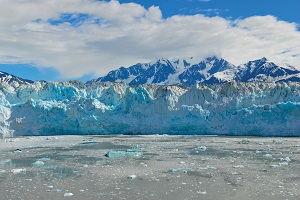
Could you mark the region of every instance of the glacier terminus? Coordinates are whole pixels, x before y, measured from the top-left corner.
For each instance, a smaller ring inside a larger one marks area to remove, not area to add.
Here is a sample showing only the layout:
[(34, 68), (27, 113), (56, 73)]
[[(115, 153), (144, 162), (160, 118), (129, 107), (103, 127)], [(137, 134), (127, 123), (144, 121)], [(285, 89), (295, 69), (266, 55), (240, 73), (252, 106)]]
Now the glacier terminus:
[(206, 85), (198, 84), (188, 87), (181, 85), (166, 86), (162, 85), (144, 85), (130, 86), (125, 83), (94, 82), (90, 84), (86, 84), (76, 81), (68, 82), (36, 82), (28, 84), (10, 83), (4, 82), (0, 83), (0, 132), (2, 137), (42, 135), (75, 134), (200, 134), (273, 136), (299, 136), (300, 118), (300, 82), (280, 82), (276, 83), (258, 82), (248, 82), (244, 83), (232, 81), (227, 83)]

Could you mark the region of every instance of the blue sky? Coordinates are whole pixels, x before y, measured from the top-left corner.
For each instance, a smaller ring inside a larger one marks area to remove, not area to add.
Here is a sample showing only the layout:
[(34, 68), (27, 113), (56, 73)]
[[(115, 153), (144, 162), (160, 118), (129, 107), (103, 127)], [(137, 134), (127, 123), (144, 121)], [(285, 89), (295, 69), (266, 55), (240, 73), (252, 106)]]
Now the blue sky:
[(60, 81), (64, 80), (77, 79), (84, 81), (106, 74), (110, 70), (123, 66), (127, 67), (138, 62), (148, 62), (162, 57), (173, 58), (193, 56), (201, 58), (213, 55), (218, 55), (235, 64), (241, 64), (249, 60), (265, 57), (277, 63), (288, 63), (300, 69), (300, 17), (299, 12), (300, 0), (133, 0), (107, 1), (85, 0), (41, 0), (37, 1), (31, 0), (22, 3), (15, 1), (0, 1), (0, 70), (25, 78), (35, 80)]

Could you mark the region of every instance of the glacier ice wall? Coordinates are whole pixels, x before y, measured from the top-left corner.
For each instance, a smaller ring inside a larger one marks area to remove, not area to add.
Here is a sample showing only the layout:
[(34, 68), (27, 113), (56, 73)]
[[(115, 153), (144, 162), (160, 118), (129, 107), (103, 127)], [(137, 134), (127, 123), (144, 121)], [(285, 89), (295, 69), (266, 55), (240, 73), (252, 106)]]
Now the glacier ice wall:
[(206, 134), (239, 135), (282, 136), (300, 136), (300, 83), (238, 83), (234, 82), (217, 85), (196, 85), (191, 87), (144, 85), (132, 87), (122, 83), (96, 83), (89, 85), (74, 81), (61, 83), (50, 83), (38, 82), (26, 85), (16, 85), (4, 83), (0, 83), (0, 134), (4, 137), (27, 135), (77, 134)]

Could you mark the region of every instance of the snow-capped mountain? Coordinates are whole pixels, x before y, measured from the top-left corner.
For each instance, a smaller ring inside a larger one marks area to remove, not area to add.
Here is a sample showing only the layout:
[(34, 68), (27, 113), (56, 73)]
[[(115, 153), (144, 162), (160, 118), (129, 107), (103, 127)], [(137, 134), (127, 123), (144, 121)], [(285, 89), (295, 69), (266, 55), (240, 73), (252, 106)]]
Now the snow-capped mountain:
[(235, 80), (243, 82), (262, 81), (276, 81), (285, 77), (299, 73), (294, 67), (286, 65), (284, 66), (279, 66), (272, 62), (267, 60), (266, 58), (262, 58), (262, 59), (251, 61), (243, 65), (239, 66), (239, 69), (235, 77)]
[(130, 85), (148, 84), (169, 85), (180, 84), (187, 85), (191, 85), (205, 81), (209, 77), (213, 74), (222, 71), (229, 69), (233, 69), (235, 66), (224, 60), (216, 57), (210, 57), (203, 60), (199, 62), (195, 58), (191, 57), (192, 58), (184, 59), (170, 60), (162, 58), (155, 62), (142, 64), (140, 63), (127, 68), (122, 67), (116, 70), (109, 72), (106, 76), (98, 78), (88, 82), (88, 83), (97, 82), (124, 82)]
[(5, 72), (1, 72), (0, 70), (0, 82), (5, 82), (10, 84), (16, 82), (14, 83), (23, 84), (29, 84), (34, 83), (34, 81), (21, 78), (10, 74)]
[[(105, 76), (87, 82), (88, 85), (94, 82), (122, 82), (131, 85), (151, 84), (162, 85), (175, 85), (179, 84), (189, 86), (199, 83), (206, 84), (212, 84), (223, 83), (232, 81), (243, 82), (286, 82), (290, 81), (295, 82), (300, 82), (300, 71), (291, 66), (286, 64), (282, 65), (278, 65), (264, 58), (248, 62), (242, 65), (236, 66), (221, 58), (214, 56), (200, 61), (192, 57), (187, 59), (170, 60), (162, 58), (155, 62), (145, 63), (139, 63), (127, 68), (122, 67), (116, 70), (111, 71)], [(9, 84), (31, 84), (35, 81), (25, 79), (0, 71), (0, 82), (5, 82)]]
[(299, 80), (300, 72), (293, 67), (288, 65), (279, 66), (265, 58), (252, 61), (242, 65), (236, 66), (221, 58), (219, 58), (215, 57), (209, 57), (201, 61), (198, 61), (193, 58), (173, 60), (164, 59), (160, 59), (156, 62), (140, 64), (140, 63), (127, 68), (122, 67), (116, 70), (110, 72), (105, 76), (88, 82), (86, 83), (99, 82), (124, 82), (130, 85), (148, 84), (169, 85), (182, 84), (188, 86), (198, 83), (210, 84), (228, 82), (234, 80), (240, 82), (244, 82), (263, 81), (267, 82), (286, 81), (290, 81)]

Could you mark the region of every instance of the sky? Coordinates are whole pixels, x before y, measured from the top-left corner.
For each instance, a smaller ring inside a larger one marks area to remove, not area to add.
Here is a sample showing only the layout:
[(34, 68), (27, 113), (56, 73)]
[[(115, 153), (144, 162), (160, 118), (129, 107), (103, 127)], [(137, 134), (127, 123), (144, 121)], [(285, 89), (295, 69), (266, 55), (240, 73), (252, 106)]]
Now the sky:
[(221, 57), (236, 65), (264, 57), (278, 64), (287, 63), (300, 70), (300, 17), (299, 12), (300, 0), (118, 0), (104, 1), (92, 0), (0, 0), (0, 70), (31, 80), (62, 81), (74, 79), (85, 81), (104, 75), (111, 70), (116, 69), (122, 66), (127, 67), (134, 64), (154, 61), (162, 57), (172, 59), (196, 57), (200, 60), (209, 56), (216, 56)]

